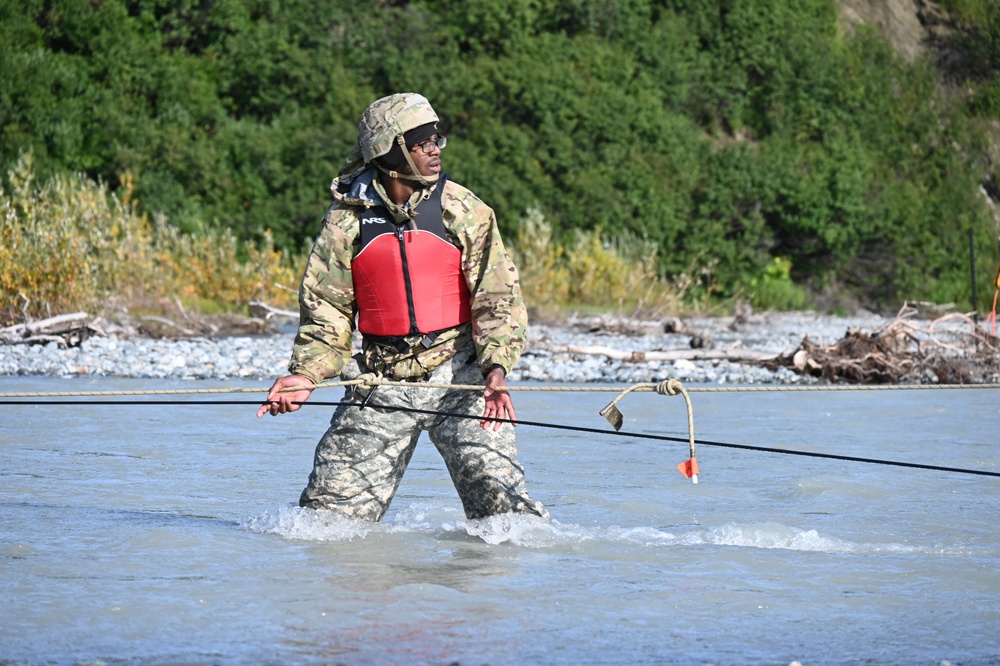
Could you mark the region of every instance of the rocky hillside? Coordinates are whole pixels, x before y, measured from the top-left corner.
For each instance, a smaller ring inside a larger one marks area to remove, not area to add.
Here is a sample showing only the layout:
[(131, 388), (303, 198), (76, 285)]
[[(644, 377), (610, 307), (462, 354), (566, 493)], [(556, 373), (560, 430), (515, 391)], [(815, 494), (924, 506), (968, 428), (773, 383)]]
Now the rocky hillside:
[[(960, 48), (965, 27), (951, 16), (940, 4), (926, 0), (840, 0), (841, 23), (846, 31), (852, 31), (862, 24), (873, 26), (907, 62), (912, 63), (923, 57), (931, 58), (942, 73), (941, 86), (951, 95), (968, 96), (970, 92), (967, 80), (968, 74), (976, 69), (976, 64), (968, 62), (969, 53)], [(982, 192), (994, 211), (994, 216), (1000, 229), (1000, 161), (1000, 119), (984, 119), (983, 124), (991, 139), (988, 151), (989, 160), (988, 171), (985, 175)]]

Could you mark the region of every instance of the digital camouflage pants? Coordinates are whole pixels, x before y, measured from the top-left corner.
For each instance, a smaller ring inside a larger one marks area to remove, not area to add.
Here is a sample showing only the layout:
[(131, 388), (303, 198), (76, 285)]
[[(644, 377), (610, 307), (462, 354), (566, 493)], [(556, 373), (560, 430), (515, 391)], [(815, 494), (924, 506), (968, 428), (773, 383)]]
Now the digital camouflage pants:
[[(498, 432), (481, 428), (479, 421), (485, 406), (482, 391), (422, 387), (416, 382), (411, 386), (380, 386), (373, 392), (364, 410), (357, 406), (363, 398), (359, 391), (348, 389), (347, 397), (354, 405), (341, 405), (335, 410), (330, 427), (317, 445), (313, 470), (299, 501), (302, 507), (335, 510), (349, 517), (379, 521), (387, 511), (412, 455), (421, 432), (426, 431), (443, 458), (468, 518), (473, 519), (507, 512), (526, 513), (548, 517), (545, 507), (528, 496), (522, 467), (517, 458), (512, 425), (504, 423)], [(470, 346), (428, 375), (427, 383), (481, 385), (483, 381)], [(470, 415), (478, 418), (457, 418), (387, 409), (388, 406)], [(362, 361), (355, 356), (342, 376), (346, 380), (361, 372)]]

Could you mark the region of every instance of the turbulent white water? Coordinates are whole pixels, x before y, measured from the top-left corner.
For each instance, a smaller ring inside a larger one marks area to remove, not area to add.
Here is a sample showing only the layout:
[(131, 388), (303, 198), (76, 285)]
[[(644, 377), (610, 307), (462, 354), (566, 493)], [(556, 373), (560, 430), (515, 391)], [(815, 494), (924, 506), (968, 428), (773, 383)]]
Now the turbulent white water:
[[(371, 525), (294, 507), (331, 410), (311, 405), (296, 414), (257, 420), (252, 405), (4, 405), (0, 444), (0, 664), (790, 664), (1000, 664), (1000, 481), (996, 478), (700, 445), (700, 484), (692, 485), (674, 466), (687, 458), (687, 443), (616, 437), (598, 414), (612, 394), (518, 393), (515, 399), (521, 419), (609, 429), (606, 435), (520, 426), (517, 436), (531, 494), (548, 506), (552, 521), (514, 515), (467, 521), (442, 464), (430, 443), (422, 440), (385, 522)], [(1000, 472), (995, 426), (1000, 409), (996, 390), (856, 393), (693, 394), (697, 439), (701, 440)], [(686, 438), (686, 413), (681, 399), (633, 393), (620, 402), (627, 431)], [(247, 382), (167, 383), (147, 380), (0, 378), (0, 392), (248, 386)]]

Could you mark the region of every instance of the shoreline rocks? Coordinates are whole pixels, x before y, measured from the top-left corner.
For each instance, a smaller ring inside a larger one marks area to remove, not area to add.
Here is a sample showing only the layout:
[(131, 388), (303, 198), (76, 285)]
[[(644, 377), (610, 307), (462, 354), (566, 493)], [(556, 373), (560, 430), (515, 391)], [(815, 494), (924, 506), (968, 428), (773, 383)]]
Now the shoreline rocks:
[[(775, 355), (791, 353), (807, 335), (811, 341), (832, 344), (853, 327), (873, 329), (886, 323), (885, 318), (864, 314), (848, 317), (835, 317), (802, 312), (754, 314), (742, 321), (731, 318), (688, 318), (681, 322), (653, 323), (625, 332), (599, 319), (570, 320), (557, 325), (533, 324), (526, 350), (509, 378), (511, 382), (636, 384), (673, 378), (685, 382), (735, 384), (792, 384), (817, 383), (818, 379), (783, 368), (772, 371), (751, 362), (718, 358), (682, 358), (674, 360), (645, 360), (646, 353), (710, 348), (720, 357), (728, 350), (743, 350)], [(292, 345), (293, 331), (268, 335), (178, 339), (91, 337), (74, 347), (63, 348), (56, 342), (33, 345), (0, 345), (0, 375), (73, 376), (161, 379), (252, 379), (267, 383), (284, 374)], [(625, 352), (626, 359), (614, 359), (601, 354), (566, 351), (570, 348), (598, 347)]]

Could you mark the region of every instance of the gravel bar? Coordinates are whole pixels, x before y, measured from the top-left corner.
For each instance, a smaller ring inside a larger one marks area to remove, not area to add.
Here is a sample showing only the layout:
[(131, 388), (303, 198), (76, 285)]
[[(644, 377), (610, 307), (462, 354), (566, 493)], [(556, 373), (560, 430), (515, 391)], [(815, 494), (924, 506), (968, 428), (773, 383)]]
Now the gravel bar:
[[(792, 352), (807, 335), (812, 342), (828, 344), (838, 341), (853, 326), (869, 332), (892, 321), (869, 313), (840, 318), (805, 312), (755, 314), (739, 324), (731, 318), (686, 318), (677, 333), (656, 332), (639, 335), (602, 332), (599, 327), (578, 324), (531, 326), (528, 346), (510, 377), (510, 382), (635, 384), (673, 378), (687, 382), (731, 384), (777, 384), (810, 383), (817, 381), (782, 368), (774, 372), (754, 365), (721, 360), (629, 361), (610, 359), (603, 355), (550, 351), (563, 346), (602, 346), (626, 352), (643, 352), (691, 349), (692, 338), (716, 349), (737, 348), (780, 354)], [(90, 337), (77, 347), (63, 348), (55, 342), (39, 345), (0, 345), (0, 375), (73, 376), (162, 379), (217, 379), (240, 378), (268, 382), (285, 373), (294, 332), (286, 331), (276, 335), (181, 339)]]

